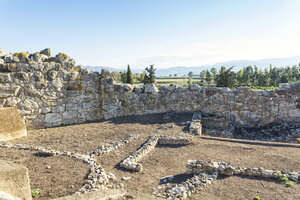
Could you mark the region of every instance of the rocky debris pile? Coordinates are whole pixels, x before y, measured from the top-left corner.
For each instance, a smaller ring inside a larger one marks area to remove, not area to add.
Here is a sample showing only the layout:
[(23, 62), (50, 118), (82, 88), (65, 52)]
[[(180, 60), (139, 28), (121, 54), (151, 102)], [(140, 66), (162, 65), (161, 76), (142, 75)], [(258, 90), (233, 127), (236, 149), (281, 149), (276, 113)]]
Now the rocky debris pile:
[(234, 137), (240, 139), (260, 140), (264, 141), (268, 141), (289, 142), (296, 142), (295, 139), (300, 137), (300, 121), (278, 121), (276, 122), (270, 123), (264, 126), (252, 127), (235, 127), (234, 132)]
[(108, 176), (102, 166), (98, 163), (96, 159), (88, 155), (78, 154), (80, 153), (63, 152), (50, 149), (42, 147), (32, 146), (28, 146), (20, 144), (14, 144), (14, 145), (3, 142), (0, 143), (0, 148), (10, 148), (26, 150), (33, 150), (43, 154), (54, 156), (57, 155), (65, 156), (81, 160), (86, 163), (90, 165), (90, 172), (88, 176), (87, 175), (87, 180), (84, 184), (83, 187), (76, 191), (75, 194), (88, 193), (86, 192), (96, 191), (100, 189), (105, 189), (106, 187), (117, 188), (122, 188), (122, 186), (120, 185), (111, 184), (110, 185), (109, 180), (115, 181), (114, 175), (110, 173), (110, 175)]
[(146, 155), (154, 149), (157, 144), (178, 145), (185, 145), (191, 143), (191, 138), (185, 137), (177, 137), (157, 136), (151, 136), (135, 153), (129, 156), (123, 160), (120, 164), (120, 166), (126, 169), (137, 171), (138, 172), (143, 170), (142, 165), (137, 162), (140, 160)]
[(89, 153), (88, 155), (92, 157), (96, 156), (100, 156), (104, 154), (106, 154), (112, 151), (117, 149), (122, 146), (128, 143), (133, 140), (137, 139), (140, 136), (138, 135), (129, 135), (127, 136), (121, 140), (120, 141), (112, 142), (109, 143), (99, 147), (98, 149), (94, 151)]
[(189, 132), (195, 135), (201, 135), (202, 133), (201, 115), (200, 113), (196, 112), (194, 112), (193, 115), (191, 123), (190, 122)]
[(109, 181), (106, 173), (102, 167), (99, 163), (95, 163), (91, 165), (91, 167), (89, 175), (87, 177), (88, 180), (84, 184), (80, 189), (75, 192), (75, 194), (79, 194), (100, 190), (98, 189), (103, 189), (108, 185)]
[(211, 172), (217, 172), (223, 175), (229, 176), (236, 175), (241, 175), (257, 177), (268, 178), (275, 178), (279, 176), (280, 175), (284, 175), (288, 178), (292, 178), (299, 181), (300, 183), (300, 172), (289, 172), (284, 170), (280, 171), (266, 170), (260, 167), (261, 168), (255, 168), (235, 167), (229, 162), (206, 162), (199, 160), (188, 160), (186, 165), (188, 170), (187, 171), (188, 174), (196, 174), (200, 173), (204, 171)]
[(191, 143), (192, 141), (192, 137), (172, 137), (164, 136), (160, 136), (158, 140), (158, 144), (165, 145), (186, 145)]
[(152, 136), (143, 144), (141, 148), (140, 148), (133, 154), (124, 159), (120, 164), (121, 167), (131, 170), (137, 171), (142, 171), (142, 165), (137, 163), (140, 159), (146, 155), (154, 149), (158, 141), (159, 137), (160, 136)]
[(153, 193), (154, 195), (158, 197), (162, 197), (167, 199), (174, 200), (185, 199), (191, 196), (191, 195), (200, 191), (204, 188), (211, 184), (214, 180), (216, 180), (218, 176), (218, 172), (201, 172), (197, 174), (192, 175), (194, 176), (190, 178), (189, 178), (185, 181), (177, 185), (178, 184), (172, 184), (168, 183), (162, 186), (159, 186)]
[(174, 128), (174, 125), (171, 124), (166, 126), (162, 125), (159, 129), (168, 130), (170, 128)]

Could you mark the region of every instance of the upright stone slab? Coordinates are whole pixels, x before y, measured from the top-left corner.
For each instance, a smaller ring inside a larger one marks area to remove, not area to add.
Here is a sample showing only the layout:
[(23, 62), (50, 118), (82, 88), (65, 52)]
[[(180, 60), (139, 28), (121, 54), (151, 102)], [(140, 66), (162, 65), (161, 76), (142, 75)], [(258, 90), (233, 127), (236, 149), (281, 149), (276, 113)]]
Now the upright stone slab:
[(6, 107), (8, 108), (0, 108), (0, 141), (5, 141), (13, 139), (22, 137), (27, 135), (27, 132), (25, 124), (23, 122), (18, 110), (16, 108), (10, 107)]
[(201, 114), (197, 112), (194, 112), (193, 115), (191, 123), (189, 128), (189, 132), (195, 135), (200, 135), (201, 137), (202, 133), (202, 129), (201, 118)]
[(15, 197), (19, 198), (23, 200), (32, 200), (28, 173), (28, 169), (24, 166), (16, 164), (11, 162), (0, 160), (0, 191), (2, 191), (10, 194)]

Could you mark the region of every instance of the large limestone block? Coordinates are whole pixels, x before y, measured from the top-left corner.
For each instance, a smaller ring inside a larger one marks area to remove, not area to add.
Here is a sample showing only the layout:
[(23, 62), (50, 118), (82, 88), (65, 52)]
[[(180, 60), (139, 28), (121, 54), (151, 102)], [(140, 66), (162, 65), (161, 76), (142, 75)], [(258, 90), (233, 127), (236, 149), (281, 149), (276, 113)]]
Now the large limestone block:
[(11, 195), (5, 192), (1, 191), (0, 192), (0, 200), (22, 200), (20, 198), (14, 197)]
[(145, 93), (157, 93), (158, 92), (158, 88), (153, 84), (146, 84), (145, 87)]
[(13, 139), (22, 137), (27, 135), (27, 132), (25, 124), (23, 122), (18, 110), (15, 108), (11, 107), (7, 107), (5, 108), (0, 108), (0, 141), (5, 141)]
[(0, 191), (2, 191), (8, 193), (13, 196), (19, 198), (23, 200), (30, 200), (32, 199), (31, 195), (30, 182), (29, 183), (28, 169), (24, 166), (16, 164), (11, 162), (0, 160)]

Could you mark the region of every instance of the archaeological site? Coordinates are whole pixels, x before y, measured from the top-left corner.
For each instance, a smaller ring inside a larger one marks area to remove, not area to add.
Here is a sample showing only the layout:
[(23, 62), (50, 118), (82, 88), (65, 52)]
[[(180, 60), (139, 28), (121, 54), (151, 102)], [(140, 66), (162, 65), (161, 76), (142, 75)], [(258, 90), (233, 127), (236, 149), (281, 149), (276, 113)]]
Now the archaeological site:
[(0, 48), (0, 200), (71, 200), (88, 199), (92, 200), (167, 199), (213, 200), (218, 199), (260, 199), (265, 200), (300, 199), (300, 82), (281, 84), (278, 89), (268, 90), (254, 90), (244, 86), (233, 89), (218, 87), (201, 87), (197, 84), (190, 84), (187, 88), (176, 85), (158, 87), (154, 84), (125, 84), (117, 83), (109, 70), (104, 69), (100, 72), (88, 70), (63, 53), (52, 56), (49, 48), (35, 53), (7, 53)]

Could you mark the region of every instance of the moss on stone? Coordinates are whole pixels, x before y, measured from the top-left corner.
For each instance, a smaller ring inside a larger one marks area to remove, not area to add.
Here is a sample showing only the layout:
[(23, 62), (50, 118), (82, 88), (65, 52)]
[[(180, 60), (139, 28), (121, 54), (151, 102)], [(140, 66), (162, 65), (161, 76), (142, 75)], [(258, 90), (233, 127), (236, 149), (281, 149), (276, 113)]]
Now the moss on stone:
[(69, 86), (68, 89), (68, 90), (75, 91), (79, 91), (83, 90), (83, 88), (82, 84), (77, 84), (73, 86)]
[(76, 66), (78, 67), (72, 67), (70, 71), (71, 72), (79, 72), (80, 71), (80, 67)]
[(19, 58), (25, 58), (29, 56), (29, 53), (27, 52), (22, 52), (18, 53), (14, 53), (13, 55)]
[(71, 58), (69, 56), (64, 53), (60, 53), (62, 57), (66, 60), (69, 60)]
[(126, 101), (122, 101), (122, 105), (121, 103), (122, 107), (126, 107), (125, 108), (129, 107), (129, 105)]

